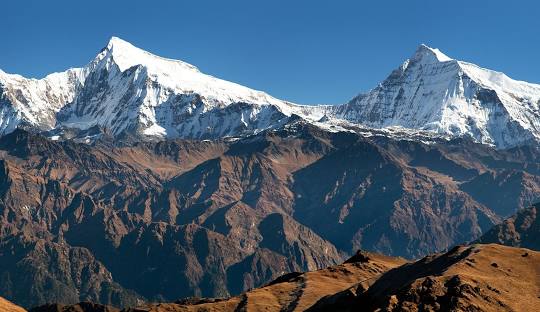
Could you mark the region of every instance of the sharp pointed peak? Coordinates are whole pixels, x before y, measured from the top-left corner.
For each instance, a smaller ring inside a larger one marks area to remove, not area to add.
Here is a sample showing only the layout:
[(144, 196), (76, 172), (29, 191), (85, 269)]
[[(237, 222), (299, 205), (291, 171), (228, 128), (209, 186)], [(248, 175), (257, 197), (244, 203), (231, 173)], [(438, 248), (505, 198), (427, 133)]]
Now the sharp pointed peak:
[[(155, 67), (158, 63), (171, 62), (180, 65), (184, 68), (196, 71), (198, 71), (197, 67), (179, 60), (164, 58), (154, 54), (135, 46), (129, 42), (116, 36), (111, 36), (107, 45), (102, 51), (108, 51), (107, 54), (111, 55), (122, 71), (134, 65), (143, 65), (147, 67)], [(159, 67), (168, 67), (166, 65)]]
[(412, 58), (412, 59), (417, 61), (421, 60), (427, 63), (445, 62), (453, 60), (438, 49), (437, 48), (433, 48), (425, 44), (420, 44)]
[(134, 46), (134, 45), (127, 41), (115, 36), (112, 36), (109, 40), (106, 49), (111, 51), (116, 50), (134, 50), (143, 51), (143, 50), (139, 48)]
[(111, 38), (109, 40), (109, 45), (110, 45), (117, 43), (121, 43), (119, 44), (126, 43), (131, 44), (125, 40), (120, 38), (116, 36), (111, 36)]

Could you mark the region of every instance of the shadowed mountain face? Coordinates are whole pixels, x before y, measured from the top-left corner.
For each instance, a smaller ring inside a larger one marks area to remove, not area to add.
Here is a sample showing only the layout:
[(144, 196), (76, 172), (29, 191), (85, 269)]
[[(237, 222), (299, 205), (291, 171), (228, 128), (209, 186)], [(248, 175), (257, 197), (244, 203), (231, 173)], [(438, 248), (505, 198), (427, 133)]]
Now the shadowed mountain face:
[[(0, 139), (0, 294), (25, 307), (51, 302), (73, 303), (86, 300), (118, 306), (134, 306), (143, 301), (170, 301), (189, 296), (224, 297), (259, 286), (287, 272), (313, 270), (341, 262), (344, 256), (360, 248), (408, 258), (415, 258), (478, 237), (503, 218), (537, 199), (540, 173), (539, 151), (528, 147), (500, 150), (462, 140), (427, 145), (420, 142), (402, 141), (376, 136), (367, 138), (349, 132), (331, 133), (298, 121), (281, 128), (238, 140), (202, 141), (171, 141), (117, 146), (101, 140), (92, 145), (52, 141), (18, 130)], [(483, 189), (491, 189), (493, 196), (487, 196)], [(510, 184), (512, 191), (500, 192)]]

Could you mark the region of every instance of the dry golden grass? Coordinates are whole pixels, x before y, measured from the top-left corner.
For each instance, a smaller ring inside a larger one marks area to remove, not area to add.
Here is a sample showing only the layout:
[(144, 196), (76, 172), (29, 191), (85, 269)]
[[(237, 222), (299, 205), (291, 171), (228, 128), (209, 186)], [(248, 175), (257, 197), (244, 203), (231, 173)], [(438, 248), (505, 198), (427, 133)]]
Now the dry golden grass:
[[(402, 266), (385, 274), (367, 290), (363, 297), (341, 302), (341, 311), (352, 311), (360, 305), (369, 305), (367, 310), (384, 311), (500, 311), (540, 311), (540, 252), (494, 244), (476, 244), (471, 246), (463, 246), (457, 247), (446, 253), (427, 257), (414, 263)], [(335, 303), (329, 302), (325, 307), (328, 307)]]
[(26, 310), (16, 305), (5, 299), (0, 297), (0, 312), (26, 312)]
[(540, 311), (540, 253), (522, 248), (516, 248), (493, 244), (487, 245), (478, 245), (477, 249), (472, 252), (470, 256), (459, 262), (446, 271), (444, 275), (449, 276), (458, 275), (466, 283), (482, 290), (479, 295), (469, 295), (464, 299), (474, 306), (486, 311), (502, 310), (525, 311)]

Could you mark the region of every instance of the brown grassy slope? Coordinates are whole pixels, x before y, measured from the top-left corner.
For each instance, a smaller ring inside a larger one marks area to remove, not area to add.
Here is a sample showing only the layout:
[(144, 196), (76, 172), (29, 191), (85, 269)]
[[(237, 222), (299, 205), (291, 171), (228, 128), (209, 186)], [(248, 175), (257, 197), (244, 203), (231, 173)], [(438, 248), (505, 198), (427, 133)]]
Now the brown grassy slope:
[(0, 298), (0, 312), (26, 312), (26, 310), (21, 307), (20, 307), (1, 297)]
[(364, 293), (354, 296), (340, 296), (338, 294), (322, 299), (311, 311), (324, 311), (330, 309), (336, 311), (355, 311), (361, 309), (367, 311), (540, 311), (540, 252), (494, 244), (484, 245), (478, 244), (466, 247), (457, 247), (446, 253), (427, 257), (416, 262), (389, 271), (380, 278)]

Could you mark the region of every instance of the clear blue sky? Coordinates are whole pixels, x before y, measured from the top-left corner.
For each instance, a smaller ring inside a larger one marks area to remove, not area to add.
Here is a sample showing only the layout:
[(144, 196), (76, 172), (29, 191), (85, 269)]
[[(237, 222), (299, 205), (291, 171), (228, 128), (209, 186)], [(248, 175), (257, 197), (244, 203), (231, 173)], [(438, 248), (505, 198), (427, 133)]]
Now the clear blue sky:
[(435, 1), (389, 1), (243, 0), (141, 1), (95, 0), (43, 1), (6, 0), (0, 3), (0, 69), (32, 77), (41, 77), (48, 73), (85, 65), (105, 46), (109, 38), (114, 35), (161, 56), (183, 60), (199, 67), (203, 72), (268, 92), (276, 97), (306, 104), (345, 102), (356, 94), (373, 88), (413, 52), (421, 42), (439, 48), (451, 57), (473, 62), (485, 67), (505, 72), (513, 78), (540, 83), (540, 4), (536, 1)]

